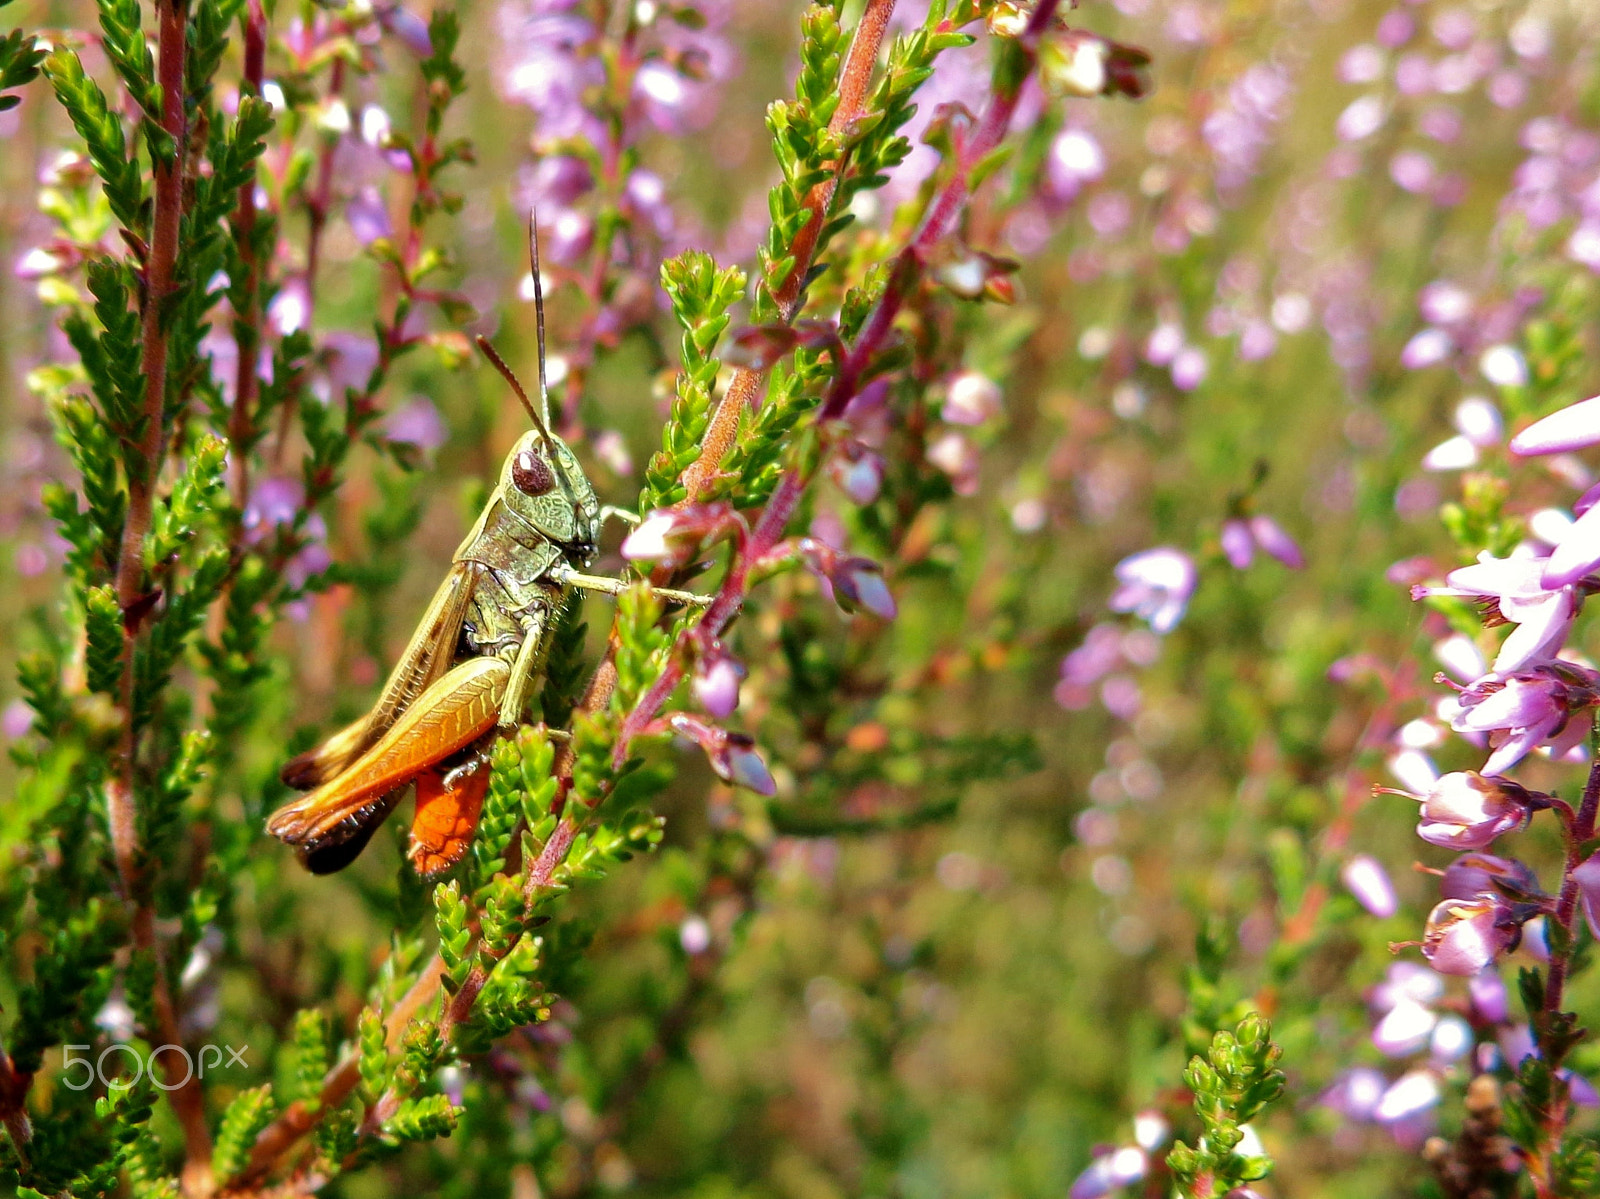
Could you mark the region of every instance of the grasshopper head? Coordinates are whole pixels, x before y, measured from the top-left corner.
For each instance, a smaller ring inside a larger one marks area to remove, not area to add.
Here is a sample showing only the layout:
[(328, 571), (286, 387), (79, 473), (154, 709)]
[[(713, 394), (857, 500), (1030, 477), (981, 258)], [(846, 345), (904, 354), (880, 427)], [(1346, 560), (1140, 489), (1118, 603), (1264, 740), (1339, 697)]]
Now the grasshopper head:
[(559, 437), (540, 427), (523, 434), (508, 456), (501, 472), (501, 493), (507, 506), (551, 541), (569, 550), (574, 558), (586, 561), (593, 556), (599, 528), (599, 504), (593, 489), (571, 451)]

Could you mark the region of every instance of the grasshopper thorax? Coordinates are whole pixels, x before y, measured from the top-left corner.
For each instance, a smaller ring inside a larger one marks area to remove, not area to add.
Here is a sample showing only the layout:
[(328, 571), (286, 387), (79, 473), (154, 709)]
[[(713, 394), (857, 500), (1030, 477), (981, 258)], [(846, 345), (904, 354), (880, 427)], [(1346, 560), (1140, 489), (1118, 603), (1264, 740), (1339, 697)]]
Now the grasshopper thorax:
[(566, 549), (572, 559), (586, 562), (594, 554), (599, 528), (599, 505), (595, 492), (568, 446), (556, 435), (537, 428), (525, 433), (508, 454), (501, 472), (500, 489), (506, 507), (552, 542)]

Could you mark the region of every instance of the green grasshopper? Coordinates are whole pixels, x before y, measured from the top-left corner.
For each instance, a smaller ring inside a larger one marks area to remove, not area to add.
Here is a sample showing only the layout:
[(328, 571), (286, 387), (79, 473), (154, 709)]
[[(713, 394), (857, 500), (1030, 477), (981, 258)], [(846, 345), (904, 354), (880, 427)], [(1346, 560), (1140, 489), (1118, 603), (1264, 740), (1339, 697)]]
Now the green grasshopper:
[[(541, 671), (563, 609), (574, 590), (618, 594), (628, 583), (582, 572), (596, 556), (598, 532), (607, 515), (632, 519), (632, 514), (602, 507), (570, 448), (552, 432), (546, 381), (544, 312), (536, 233), (530, 221), (530, 253), (536, 303), (540, 402), (536, 409), (508, 367), (482, 337), (478, 345), (509, 383), (535, 426), (518, 440), (504, 462), (497, 485), (370, 711), (318, 747), (289, 761), (280, 772), (285, 784), (309, 793), (282, 806), (267, 821), (268, 832), (295, 847), (303, 864), (316, 875), (340, 870), (357, 856), (411, 783), (416, 785), (417, 805), (408, 857), (423, 876), (447, 869), (462, 857), (471, 840), (487, 785), (486, 750), (495, 738), (521, 724), (531, 683)], [(677, 590), (655, 589), (664, 599), (699, 605), (709, 600)]]

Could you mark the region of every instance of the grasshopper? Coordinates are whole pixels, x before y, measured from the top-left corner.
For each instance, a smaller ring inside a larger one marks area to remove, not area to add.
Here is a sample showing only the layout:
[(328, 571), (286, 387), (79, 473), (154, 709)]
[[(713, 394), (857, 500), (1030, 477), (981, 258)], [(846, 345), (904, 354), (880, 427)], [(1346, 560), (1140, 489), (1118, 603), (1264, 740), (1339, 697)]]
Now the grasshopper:
[[(371, 710), (318, 747), (289, 761), (280, 772), (285, 784), (308, 793), (280, 807), (268, 820), (267, 831), (296, 848), (302, 863), (316, 875), (337, 871), (355, 859), (411, 783), (416, 785), (416, 806), (408, 857), (421, 875), (437, 874), (460, 860), (470, 842), (488, 784), (487, 749), (496, 738), (521, 724), (531, 683), (541, 670), (564, 607), (574, 590), (618, 594), (627, 583), (582, 572), (596, 556), (598, 534), (605, 517), (633, 515), (603, 507), (569, 447), (551, 429), (545, 366), (545, 327), (536, 230), (530, 220), (530, 253), (536, 305), (540, 403), (537, 409), (487, 340), (479, 339), (480, 348), (508, 382), (534, 423), (506, 457), (496, 486)], [(655, 589), (665, 599), (698, 606), (710, 600), (680, 591)]]

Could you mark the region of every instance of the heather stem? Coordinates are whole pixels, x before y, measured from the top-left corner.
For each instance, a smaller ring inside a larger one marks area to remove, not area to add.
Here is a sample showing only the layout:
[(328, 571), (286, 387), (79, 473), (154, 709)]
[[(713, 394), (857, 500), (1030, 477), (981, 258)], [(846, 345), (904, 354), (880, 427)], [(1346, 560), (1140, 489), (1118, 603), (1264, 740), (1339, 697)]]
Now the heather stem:
[[(182, 1044), (179, 1019), (167, 981), (154, 926), (154, 913), (141, 877), (134, 781), (139, 738), (134, 709), (134, 650), (141, 619), (136, 609), (144, 588), (143, 555), (163, 453), (168, 352), (165, 308), (174, 289), (185, 194), (183, 175), (188, 143), (185, 69), (187, 52), (187, 0), (169, 0), (158, 5), (158, 80), (162, 97), (161, 127), (170, 140), (170, 158), (153, 155), (154, 195), (150, 247), (144, 270), (141, 321), (141, 365), (146, 391), (137, 467), (128, 472), (128, 506), (116, 571), (116, 594), (125, 616), (121, 685), (122, 731), (116, 776), (107, 786), (108, 822), (123, 896), (132, 908), (131, 929), (135, 949), (151, 954), (157, 962), (153, 992), (155, 1031), (163, 1043)], [(180, 1079), (175, 1055), (163, 1056), (164, 1068), (173, 1087), (169, 1099), (184, 1132), (186, 1153), (183, 1183), (186, 1194), (209, 1190), (210, 1142), (198, 1080), (186, 1069), (187, 1079)]]
[[(229, 417), (229, 482), (235, 510), (243, 515), (249, 500), (248, 448), (252, 429), (252, 407), (256, 395), (260, 331), (260, 266), (255, 255), (254, 234), (256, 223), (256, 183), (253, 178), (241, 187), (234, 222), (235, 240), (245, 274), (243, 310), (234, 312), (233, 329), (237, 350), (234, 404)], [(245, 26), (244, 65), (240, 94), (260, 96), (264, 77), (266, 21), (261, 0), (250, 0)]]
[(1578, 812), (1565, 831), (1566, 857), (1562, 883), (1553, 920), (1569, 935), (1562, 939), (1562, 948), (1551, 955), (1546, 988), (1544, 1010), (1553, 1015), (1561, 1011), (1565, 983), (1570, 967), (1572, 933), (1579, 897), (1579, 887), (1573, 873), (1583, 862), (1582, 850), (1584, 843), (1594, 837), (1597, 817), (1600, 812), (1600, 757), (1594, 757)]
[[(692, 503), (703, 495), (733, 442), (742, 412), (756, 401), (767, 378), (766, 370), (737, 369), (710, 421), (702, 439), (700, 456), (683, 472), (687, 503)], [(869, 84), (887, 25), (897, 0), (870, 0), (858, 23), (840, 77), (840, 100), (829, 123), (829, 130), (839, 135), (863, 115)], [(774, 296), (783, 323), (794, 321), (803, 298), (803, 283), (810, 273), (816, 246), (845, 161), (835, 165), (835, 175), (814, 188), (807, 199), (808, 219), (795, 236), (792, 246), (793, 268)]]

